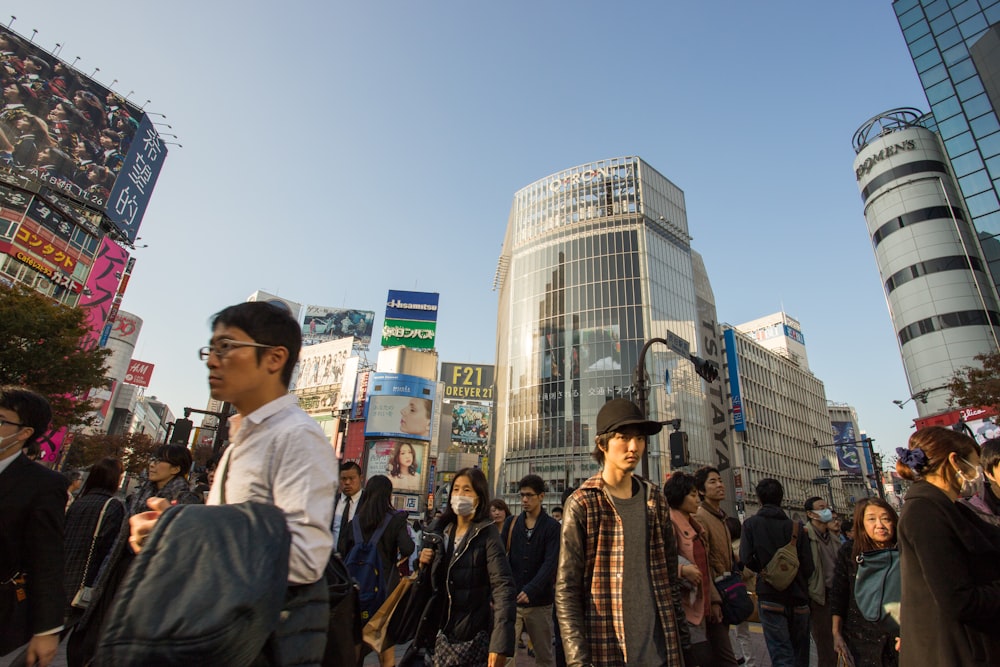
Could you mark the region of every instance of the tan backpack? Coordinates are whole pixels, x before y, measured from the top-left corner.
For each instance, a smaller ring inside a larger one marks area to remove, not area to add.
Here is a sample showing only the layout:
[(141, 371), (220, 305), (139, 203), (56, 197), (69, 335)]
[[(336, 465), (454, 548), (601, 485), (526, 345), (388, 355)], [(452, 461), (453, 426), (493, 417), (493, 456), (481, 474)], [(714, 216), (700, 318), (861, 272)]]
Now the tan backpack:
[(797, 551), (797, 544), (799, 525), (798, 521), (793, 521), (792, 536), (790, 542), (776, 551), (766, 566), (761, 570), (760, 575), (767, 584), (779, 591), (783, 591), (789, 587), (796, 577), (799, 566), (799, 561)]

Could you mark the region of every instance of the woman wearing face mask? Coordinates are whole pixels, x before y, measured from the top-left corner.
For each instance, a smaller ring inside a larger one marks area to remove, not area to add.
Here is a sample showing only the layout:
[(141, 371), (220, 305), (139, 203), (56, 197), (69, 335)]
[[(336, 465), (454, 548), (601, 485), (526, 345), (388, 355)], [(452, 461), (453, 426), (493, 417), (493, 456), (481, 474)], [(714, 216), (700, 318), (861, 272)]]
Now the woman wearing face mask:
[(972, 495), (960, 501), (975, 511), (981, 519), (993, 525), (1000, 526), (1000, 439), (991, 439), (982, 444), (980, 461), (983, 472), (983, 478), (979, 484), (978, 490)]
[(449, 506), (428, 533), (436, 533), (444, 537), (440, 548), (422, 548), (419, 561), (422, 566), (430, 566), (436, 590), (441, 592), (430, 626), (437, 631), (434, 641), (433, 667), (480, 666), (501, 667), (514, 652), (515, 591), (512, 574), (499, 533), (489, 514), (488, 482), (480, 469), (466, 468), (457, 473), (452, 483)]
[(1000, 531), (980, 520), (972, 510), (956, 501), (981, 478), (980, 448), (973, 439), (947, 427), (927, 427), (910, 436), (908, 448), (896, 448), (899, 459), (895, 468), (902, 478), (914, 481), (906, 495), (899, 523), (899, 543), (901, 563), (901, 643), (899, 664), (903, 667), (930, 665), (1000, 665), (1000, 537)]

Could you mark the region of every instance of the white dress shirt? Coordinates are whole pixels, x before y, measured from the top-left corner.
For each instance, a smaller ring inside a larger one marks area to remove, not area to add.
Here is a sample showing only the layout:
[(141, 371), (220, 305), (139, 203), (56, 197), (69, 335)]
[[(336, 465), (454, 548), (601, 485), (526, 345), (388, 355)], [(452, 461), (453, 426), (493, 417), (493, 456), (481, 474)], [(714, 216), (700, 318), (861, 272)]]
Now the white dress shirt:
[(298, 407), (296, 396), (287, 394), (266, 404), (244, 418), (234, 441), (223, 454), (207, 503), (211, 505), (223, 504), (221, 485), (225, 484), (225, 503), (262, 502), (275, 505), (284, 511), (291, 537), (288, 580), (290, 584), (311, 584), (323, 576), (333, 544), (331, 528), (334, 495), (338, 478), (338, 465), (331, 444), (315, 420)]
[(345, 503), (350, 499), (351, 503), (348, 513), (348, 523), (355, 517), (363, 491), (363, 487), (350, 497), (345, 494), (340, 494), (338, 500), (334, 513), (332, 522), (333, 526), (333, 538), (334, 550), (336, 550), (339, 544), (340, 528), (340, 519), (343, 513)]

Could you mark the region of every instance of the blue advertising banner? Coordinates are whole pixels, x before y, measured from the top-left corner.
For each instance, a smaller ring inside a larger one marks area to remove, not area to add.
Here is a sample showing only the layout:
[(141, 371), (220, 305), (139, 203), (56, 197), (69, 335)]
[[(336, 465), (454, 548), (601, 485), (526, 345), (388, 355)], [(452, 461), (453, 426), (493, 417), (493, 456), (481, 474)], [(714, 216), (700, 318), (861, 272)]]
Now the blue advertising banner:
[(436, 322), (438, 309), (439, 293), (412, 292), (406, 291), (389, 290), (385, 315), (385, 319), (410, 320)]
[(742, 401), (738, 364), (736, 353), (735, 331), (728, 328), (724, 333), (731, 399), (734, 430), (740, 432), (746, 431), (746, 424)]
[(111, 191), (107, 208), (108, 217), (130, 242), (134, 243), (143, 216), (162, 166), (166, 153), (166, 149), (147, 116), (143, 116), (117, 179)]
[(856, 439), (853, 422), (831, 422), (833, 439), (839, 463), (840, 470), (852, 474), (858, 475), (862, 474), (861, 460), (857, 447), (854, 443)]
[(391, 373), (372, 373), (369, 381), (365, 417), (365, 438), (381, 437), (394, 438), (399, 437), (430, 441), (431, 437), (431, 428), (436, 382), (415, 376)]

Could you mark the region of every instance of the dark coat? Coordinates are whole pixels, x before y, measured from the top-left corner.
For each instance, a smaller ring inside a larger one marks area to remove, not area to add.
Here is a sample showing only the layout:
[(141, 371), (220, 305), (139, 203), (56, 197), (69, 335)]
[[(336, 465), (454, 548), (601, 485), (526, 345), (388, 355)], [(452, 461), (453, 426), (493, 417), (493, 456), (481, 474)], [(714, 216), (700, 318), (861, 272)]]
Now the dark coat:
[[(440, 621), (437, 625), (452, 642), (468, 641), (481, 631), (491, 632), (489, 652), (509, 656), (515, 655), (514, 626), (516, 610), (514, 582), (499, 532), (489, 517), (472, 525), (461, 543), (438, 555), (432, 567), (432, 576), (436, 590), (444, 593), (441, 597)], [(449, 525), (445, 529), (451, 533), (455, 526)]]
[(895, 636), (883, 630), (878, 624), (865, 619), (856, 603), (854, 591), (858, 565), (852, 554), (854, 543), (850, 540), (840, 548), (835, 563), (834, 578), (829, 601), (831, 615), (841, 616), (841, 633), (853, 656), (856, 665), (874, 667), (893, 667), (898, 664), (898, 654), (895, 649)]
[[(126, 514), (125, 504), (103, 489), (95, 489), (75, 501), (66, 512), (65, 545), (65, 568), (64, 583), (68, 616), (77, 611), (70, 604), (81, 585), (93, 586), (100, 568), (119, 533)], [(95, 532), (102, 510), (107, 502), (107, 508), (95, 541)], [(91, 543), (95, 546), (91, 554)], [(87, 568), (88, 556), (91, 564)]]
[(0, 585), (0, 656), (27, 642), (32, 634), (55, 629), (62, 625), (65, 601), (63, 586), (64, 548), (64, 518), (68, 484), (67, 478), (32, 461), (22, 454), (18, 454), (0, 475), (0, 581), (7, 581), (16, 574), (23, 573), (26, 577), (27, 627), (13, 621), (15, 615), (22, 612), (16, 608), (16, 598), (11, 584)]
[(553, 605), (556, 571), (558, 566), (560, 545), (561, 525), (542, 509), (538, 517), (531, 537), (527, 536), (526, 513), (508, 519), (502, 538), (505, 546), (509, 544), (508, 556), (517, 592), (525, 592), (529, 600), (527, 607)]
[[(792, 535), (792, 522), (778, 506), (765, 505), (755, 515), (748, 518), (743, 526), (740, 547), (740, 558), (751, 571), (758, 573), (768, 564), (776, 551), (790, 542)], [(783, 591), (779, 591), (770, 586), (762, 577), (757, 577), (757, 592), (760, 600), (772, 601), (784, 605), (800, 605), (809, 603), (808, 581), (814, 570), (814, 566), (809, 541), (804, 528), (800, 525), (797, 543), (797, 552), (799, 560), (799, 568), (796, 577), (790, 586)]]
[[(395, 511), (376, 547), (382, 569), (387, 573), (386, 582), (386, 590), (391, 592), (400, 580), (400, 574), (397, 565), (399, 559), (409, 557), (415, 549), (415, 545), (407, 529), (407, 518), (405, 513)], [(346, 557), (355, 543), (353, 526), (358, 517), (356, 515), (339, 537), (338, 551)], [(362, 538), (367, 541), (375, 531), (366, 534), (362, 529)]]
[(903, 667), (930, 665), (1000, 665), (1000, 552), (1000, 531), (980, 520), (968, 507), (952, 501), (939, 489), (925, 481), (917, 481), (907, 492), (898, 525), (902, 590), (900, 663)]

